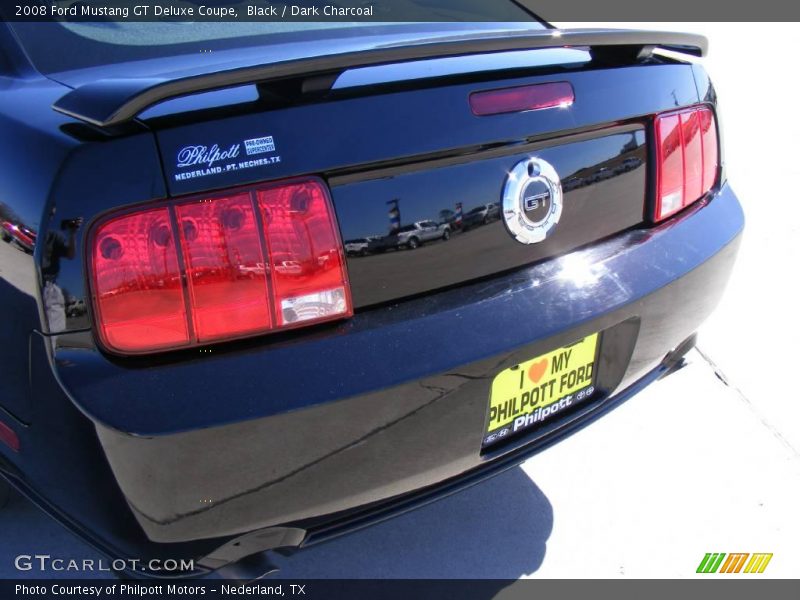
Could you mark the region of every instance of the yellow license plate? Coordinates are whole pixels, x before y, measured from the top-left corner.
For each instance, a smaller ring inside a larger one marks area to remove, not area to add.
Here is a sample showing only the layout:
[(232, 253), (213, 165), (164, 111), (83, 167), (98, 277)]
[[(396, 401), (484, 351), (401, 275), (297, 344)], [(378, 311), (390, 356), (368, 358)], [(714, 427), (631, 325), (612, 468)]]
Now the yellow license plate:
[(490, 444), (554, 418), (571, 406), (583, 401), (594, 393), (595, 367), (599, 334), (595, 333), (567, 346), (559, 348), (504, 370), (495, 377), (492, 383), (489, 406), (489, 415), (484, 444)]

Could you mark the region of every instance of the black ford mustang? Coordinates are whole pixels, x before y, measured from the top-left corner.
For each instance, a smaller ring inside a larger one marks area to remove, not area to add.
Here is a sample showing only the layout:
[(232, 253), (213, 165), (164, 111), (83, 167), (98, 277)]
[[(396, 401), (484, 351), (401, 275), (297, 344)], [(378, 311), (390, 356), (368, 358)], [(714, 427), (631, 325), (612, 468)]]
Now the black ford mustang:
[[(279, 32), (252, 25), (24, 23), (0, 24), (0, 220), (25, 233), (29, 249), (10, 233), (0, 243), (1, 361), (0, 474), (45, 510), (111, 558), (194, 560), (192, 575), (239, 563), (266, 550), (301, 548), (423, 504), (506, 469), (580, 428), (675, 368), (720, 296), (735, 258), (744, 215), (725, 177), (713, 88), (703, 69), (680, 56), (704, 54), (705, 38), (677, 33), (599, 30), (556, 30), (535, 20), (510, 24), (297, 25)], [(448, 229), (451, 239), (423, 244), (415, 252), (345, 253), (343, 240), (383, 238), (422, 220)], [(497, 216), (464, 226), (466, 214), (494, 203)]]

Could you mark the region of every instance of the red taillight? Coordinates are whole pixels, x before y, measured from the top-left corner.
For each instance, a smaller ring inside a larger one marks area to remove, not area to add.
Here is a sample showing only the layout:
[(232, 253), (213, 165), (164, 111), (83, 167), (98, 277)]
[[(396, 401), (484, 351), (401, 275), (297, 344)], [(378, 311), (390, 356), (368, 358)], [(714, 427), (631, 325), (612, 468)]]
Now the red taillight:
[(153, 352), (254, 335), (353, 315), (342, 247), (327, 189), (319, 179), (307, 179), (280, 185), (261, 186), (225, 195), (178, 200), (163, 206), (111, 217), (94, 229), (90, 257), (91, 286), (98, 336), (105, 347), (114, 352), (126, 354)]
[(190, 341), (185, 308), (185, 299), (169, 208), (159, 208), (115, 218), (102, 224), (95, 234), (92, 257), (93, 292), (102, 340), (110, 348), (128, 352), (137, 352), (186, 345)]
[(15, 431), (1, 421), (0, 424), (0, 442), (1, 442), (15, 452), (19, 452), (20, 448), (20, 441)]
[(246, 192), (229, 197), (176, 206), (176, 210), (187, 276), (193, 327), (196, 340), (201, 343), (223, 338), (269, 330), (272, 324), (266, 269), (260, 234), (250, 194)]
[(718, 165), (718, 151), (715, 121), (712, 110), (708, 107), (694, 107), (689, 109), (656, 116), (655, 123), (657, 167), (657, 177), (655, 211), (654, 217), (655, 221), (661, 221), (704, 196), (715, 184)]
[(481, 116), (567, 106), (571, 105), (574, 101), (574, 90), (569, 82), (554, 82), (476, 92), (469, 95), (469, 102), (473, 114)]
[(718, 154), (718, 145), (717, 130), (713, 112), (707, 108), (698, 110), (699, 126), (701, 133), (703, 157), (703, 190), (710, 190), (716, 182), (719, 161)]
[(675, 212), (683, 206), (684, 189), (683, 168), (683, 147), (679, 115), (670, 115), (657, 118), (656, 123), (656, 134), (658, 141), (658, 180), (657, 207), (656, 214), (659, 219)]
[(290, 188), (270, 188), (258, 192), (258, 204), (267, 230), (274, 299), (278, 327), (287, 327), (350, 312), (349, 290), (344, 275), (344, 266), (339, 238), (334, 227), (333, 213), (324, 188), (310, 181)]
[(701, 197), (707, 190), (702, 189), (703, 171), (703, 161), (702, 142), (699, 127), (698, 110), (680, 114), (681, 124), (681, 135), (683, 143), (684, 179), (684, 205)]

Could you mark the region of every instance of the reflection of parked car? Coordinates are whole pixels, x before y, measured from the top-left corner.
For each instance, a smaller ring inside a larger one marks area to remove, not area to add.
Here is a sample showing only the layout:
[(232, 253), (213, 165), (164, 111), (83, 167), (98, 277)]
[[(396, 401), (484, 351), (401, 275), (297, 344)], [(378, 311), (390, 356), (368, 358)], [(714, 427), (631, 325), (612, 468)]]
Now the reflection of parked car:
[(621, 165), (623, 171), (626, 172), (634, 169), (643, 164), (643, 160), (638, 157), (629, 157), (624, 159)]
[(463, 227), (465, 230), (475, 226), (484, 225), (492, 221), (500, 218), (500, 208), (498, 203), (490, 203), (474, 208), (464, 215), (463, 220)]
[(237, 270), (243, 275), (253, 278), (259, 277), (264, 275), (266, 268), (265, 264), (262, 262), (257, 262), (254, 264), (243, 264), (237, 265)]
[(582, 177), (573, 176), (566, 179), (562, 182), (562, 190), (565, 192), (570, 191), (576, 188), (580, 187), (585, 184), (585, 180)]
[(345, 249), (347, 254), (351, 256), (362, 256), (368, 253), (369, 240), (366, 238), (358, 238), (345, 241)]
[(613, 170), (607, 167), (599, 167), (588, 179), (588, 183), (596, 183), (610, 178), (614, 176), (615, 174)]
[(276, 262), (274, 268), (276, 272), (286, 275), (300, 275), (303, 271), (303, 265), (299, 261), (295, 260), (284, 260)]
[(415, 249), (424, 243), (440, 239), (447, 241), (451, 234), (450, 226), (445, 224), (438, 224), (428, 219), (404, 226), (382, 238), (377, 239), (369, 244), (369, 252), (382, 252), (388, 249), (395, 249), (402, 248)]
[(635, 156), (630, 156), (624, 160), (616, 166), (614, 168), (614, 174), (617, 175), (631, 171), (637, 167), (642, 164), (642, 159)]
[(3, 241), (14, 243), (26, 252), (32, 253), (34, 248), (36, 237), (36, 233), (23, 225), (17, 225), (7, 221), (3, 221), (1, 227)]

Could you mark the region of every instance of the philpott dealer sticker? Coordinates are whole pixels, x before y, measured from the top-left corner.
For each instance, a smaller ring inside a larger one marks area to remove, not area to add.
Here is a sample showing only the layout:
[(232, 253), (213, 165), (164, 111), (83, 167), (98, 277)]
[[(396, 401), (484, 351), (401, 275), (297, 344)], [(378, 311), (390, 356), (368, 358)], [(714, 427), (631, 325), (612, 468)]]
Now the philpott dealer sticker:
[(273, 136), (264, 136), (245, 140), (230, 145), (222, 147), (217, 144), (206, 145), (202, 144), (184, 146), (177, 153), (175, 180), (181, 181), (217, 175), (228, 172), (248, 169), (276, 164), (281, 162), (281, 157), (276, 154), (276, 145)]

